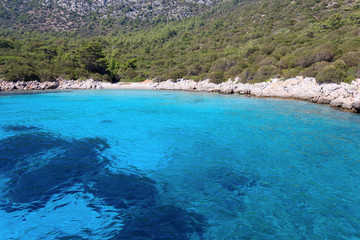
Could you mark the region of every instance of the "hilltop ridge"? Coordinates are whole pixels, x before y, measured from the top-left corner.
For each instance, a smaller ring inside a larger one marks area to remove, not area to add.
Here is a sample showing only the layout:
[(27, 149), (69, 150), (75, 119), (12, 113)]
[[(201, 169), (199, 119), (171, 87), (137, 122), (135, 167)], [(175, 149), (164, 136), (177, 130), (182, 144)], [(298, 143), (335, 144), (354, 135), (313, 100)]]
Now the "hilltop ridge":
[(16, 28), (20, 28), (39, 29), (43, 31), (47, 31), (51, 30), (56, 31), (66, 31), (83, 28), (87, 28), (89, 24), (94, 25), (108, 25), (108, 27), (126, 25), (130, 22), (141, 23), (152, 23), (167, 20), (177, 20), (192, 16), (205, 9), (219, 4), (222, 0), (160, 0), (153, 1), (135, 0), (129, 1), (125, 0), (34, 0), (20, 1), (14, 0), (0, 0), (0, 7), (1, 25)]

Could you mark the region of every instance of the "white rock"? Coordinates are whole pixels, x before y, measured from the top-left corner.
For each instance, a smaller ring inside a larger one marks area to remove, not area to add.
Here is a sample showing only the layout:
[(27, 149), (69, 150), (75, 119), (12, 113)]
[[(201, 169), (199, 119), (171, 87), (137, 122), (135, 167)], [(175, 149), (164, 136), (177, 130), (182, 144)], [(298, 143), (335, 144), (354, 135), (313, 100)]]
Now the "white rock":
[(207, 80), (197, 82), (192, 80), (180, 79), (174, 82), (169, 80), (158, 83), (148, 80), (142, 83), (120, 84), (115, 84), (98, 82), (90, 79), (84, 81), (72, 80), (61, 80), (53, 82), (48, 82), (40, 83), (36, 81), (24, 82), (25, 81), (11, 82), (4, 81), (0, 79), (0, 91), (27, 90), (62, 89), (89, 89), (112, 88), (130, 88), (176, 90), (196, 91), (219, 92), (226, 94), (230, 94), (235, 93), (252, 95), (260, 97), (268, 97), (295, 98), (315, 102), (322, 104), (329, 104), (334, 107), (341, 108), (345, 108), (353, 111), (360, 112), (360, 79), (356, 79), (350, 84), (345, 83), (337, 84), (323, 84), (319, 85), (314, 78), (309, 78), (298, 77), (285, 80), (276, 79), (266, 82), (251, 84), (239, 82), (237, 77), (233, 82), (231, 79), (220, 84), (215, 84)]

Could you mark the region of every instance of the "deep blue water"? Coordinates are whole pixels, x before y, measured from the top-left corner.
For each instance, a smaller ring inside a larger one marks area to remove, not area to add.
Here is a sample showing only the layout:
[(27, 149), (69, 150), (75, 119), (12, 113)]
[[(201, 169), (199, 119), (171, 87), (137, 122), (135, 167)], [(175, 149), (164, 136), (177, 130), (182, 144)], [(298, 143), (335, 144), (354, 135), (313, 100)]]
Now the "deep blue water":
[(248, 98), (244, 96), (164, 91), (124, 90), (88, 90), (19, 95), (0, 94), (0, 239), (240, 239), (346, 239), (353, 240), (360, 239), (360, 115), (338, 111), (328, 107), (299, 101)]

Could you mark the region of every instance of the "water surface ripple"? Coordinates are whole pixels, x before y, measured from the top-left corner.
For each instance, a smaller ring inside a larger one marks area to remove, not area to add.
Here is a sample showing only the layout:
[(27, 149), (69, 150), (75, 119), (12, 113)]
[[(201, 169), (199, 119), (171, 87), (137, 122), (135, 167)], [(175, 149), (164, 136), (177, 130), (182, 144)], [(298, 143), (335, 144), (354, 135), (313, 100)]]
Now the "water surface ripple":
[(204, 93), (136, 90), (85, 90), (18, 95), (0, 94), (0, 239), (237, 239), (360, 239), (360, 116), (305, 102), (274, 99), (261, 99)]

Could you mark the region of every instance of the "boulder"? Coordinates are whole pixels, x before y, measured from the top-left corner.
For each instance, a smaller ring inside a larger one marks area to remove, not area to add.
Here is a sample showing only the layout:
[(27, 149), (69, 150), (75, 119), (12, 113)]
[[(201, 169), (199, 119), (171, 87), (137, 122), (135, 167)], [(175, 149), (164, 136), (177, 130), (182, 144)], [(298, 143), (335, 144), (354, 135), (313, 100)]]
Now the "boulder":
[(338, 108), (342, 108), (350, 110), (354, 109), (353, 108), (352, 102), (353, 103), (351, 98), (345, 98), (341, 96), (341, 97), (335, 99), (330, 102), (330, 105), (333, 107)]

